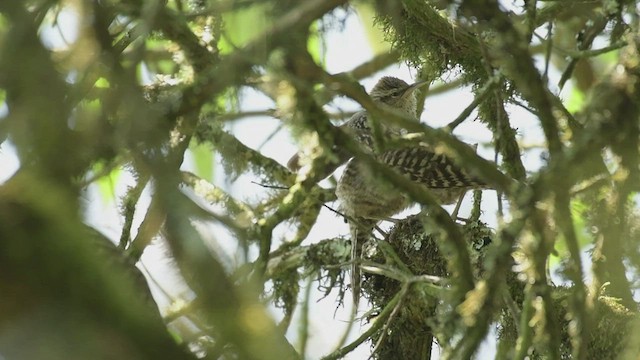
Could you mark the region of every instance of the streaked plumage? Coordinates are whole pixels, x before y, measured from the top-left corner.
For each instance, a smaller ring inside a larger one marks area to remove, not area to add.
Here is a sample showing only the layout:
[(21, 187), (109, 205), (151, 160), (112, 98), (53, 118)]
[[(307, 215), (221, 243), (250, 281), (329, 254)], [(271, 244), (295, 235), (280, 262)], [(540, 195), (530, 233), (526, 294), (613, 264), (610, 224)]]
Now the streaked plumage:
[[(449, 158), (444, 155), (435, 153), (428, 146), (414, 144), (410, 146), (391, 149), (376, 155), (367, 112), (362, 111), (354, 115), (343, 127), (357, 141), (374, 155), (379, 161), (415, 182), (424, 185), (441, 204), (450, 204), (457, 201), (467, 190), (484, 187), (483, 182), (473, 177), (458, 166)], [(376, 223), (381, 220), (389, 218), (411, 205), (410, 199), (404, 194), (373, 175), (366, 164), (356, 158), (352, 158), (348, 163), (337, 185), (336, 194), (341, 203), (341, 211), (351, 219), (350, 224), (352, 243), (352, 260), (360, 259), (362, 246), (369, 238)], [(382, 77), (369, 94), (374, 100), (392, 107), (416, 119), (416, 109), (417, 105), (414, 92), (422, 83), (410, 85), (399, 79), (391, 77)], [(352, 289), (355, 302), (359, 297), (360, 270), (355, 263), (352, 267)], [(398, 137), (403, 133), (403, 129), (393, 128), (380, 124), (384, 135), (389, 138)]]
[[(376, 153), (369, 115), (366, 111), (360, 111), (352, 116), (341, 128), (382, 163), (415, 182), (424, 185), (441, 204), (450, 204), (457, 201), (467, 190), (484, 187), (483, 182), (471, 176), (445, 155), (435, 153), (425, 144), (389, 149), (380, 153)], [(387, 219), (410, 206), (411, 202), (407, 196), (374, 176), (367, 165), (357, 158), (349, 159), (350, 155), (341, 149), (334, 149), (341, 162), (349, 161), (337, 185), (336, 194), (341, 204), (341, 210), (349, 219), (352, 242), (352, 289), (355, 302), (359, 297), (360, 270), (355, 261), (360, 258), (362, 245), (370, 238), (373, 229), (380, 220)], [(420, 82), (410, 85), (396, 77), (382, 77), (370, 92), (371, 98), (377, 102), (391, 107), (417, 120), (417, 102), (414, 91), (426, 83)], [(387, 125), (381, 122), (380, 127), (384, 139), (398, 138), (405, 133), (404, 129)], [(293, 171), (299, 168), (299, 157), (296, 153), (287, 164)], [(342, 163), (336, 163), (326, 171), (327, 176)]]

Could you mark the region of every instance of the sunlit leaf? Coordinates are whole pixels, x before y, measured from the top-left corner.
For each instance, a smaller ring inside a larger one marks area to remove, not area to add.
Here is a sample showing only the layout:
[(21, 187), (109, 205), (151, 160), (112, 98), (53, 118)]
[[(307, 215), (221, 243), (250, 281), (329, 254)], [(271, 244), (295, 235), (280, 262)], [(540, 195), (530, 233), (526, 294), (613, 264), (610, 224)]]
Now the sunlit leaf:
[(189, 150), (191, 153), (196, 171), (195, 172), (198, 176), (206, 180), (211, 181), (213, 180), (214, 168), (214, 157), (212, 149), (206, 144), (199, 144), (194, 141), (192, 141), (190, 145)]
[(390, 43), (384, 40), (384, 34), (380, 28), (374, 23), (375, 21), (376, 13), (371, 4), (359, 2), (353, 6), (355, 6), (359, 19), (363, 26), (366, 33), (369, 45), (374, 54), (379, 54), (389, 52), (391, 48)]
[(100, 77), (95, 83), (95, 87), (100, 88), (109, 88), (110, 86), (110, 84), (107, 78), (103, 77)]
[(311, 29), (310, 35), (308, 39), (307, 48), (312, 57), (316, 63), (320, 64), (324, 64), (325, 60), (325, 56), (324, 45), (322, 34), (318, 29), (317, 23), (314, 23)]
[(103, 202), (108, 204), (113, 202), (116, 198), (116, 194), (115, 190), (118, 182), (122, 175), (122, 170), (118, 167), (112, 169), (106, 168), (103, 163), (98, 163), (94, 165), (93, 176), (98, 176), (95, 182), (98, 186), (100, 194), (102, 198)]
[[(258, 4), (251, 7), (232, 12), (225, 13), (223, 16), (225, 27), (224, 35), (219, 43), (220, 51), (225, 54), (232, 51), (237, 47), (242, 46), (251, 41), (264, 36), (264, 31), (272, 25), (272, 20), (268, 15), (268, 4)], [(264, 41), (269, 41), (265, 37)]]
[(608, 65), (614, 65), (618, 63), (620, 52), (619, 50), (613, 50), (615, 51), (610, 51), (596, 57), (598, 61)]
[(572, 113), (576, 113), (583, 108), (585, 101), (585, 94), (581, 91), (575, 87), (571, 91), (568, 98), (565, 102), (565, 105), (568, 111)]
[(178, 67), (174, 58), (173, 57), (175, 53), (179, 48), (176, 45), (169, 41), (152, 36), (145, 40), (145, 45), (148, 50), (144, 53), (144, 57), (143, 59), (145, 64), (152, 73), (172, 74), (177, 71)]
[(9, 22), (6, 20), (8, 19), (1, 14), (0, 15), (0, 46), (2, 46), (3, 45), (4, 37), (5, 36), (7, 32), (9, 27)]

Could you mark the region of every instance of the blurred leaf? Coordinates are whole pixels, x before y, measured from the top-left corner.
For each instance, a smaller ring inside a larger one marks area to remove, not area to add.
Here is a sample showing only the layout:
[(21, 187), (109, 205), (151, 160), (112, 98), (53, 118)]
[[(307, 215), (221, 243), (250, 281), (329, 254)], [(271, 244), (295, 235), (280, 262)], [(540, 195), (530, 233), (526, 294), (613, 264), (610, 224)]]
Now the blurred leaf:
[(240, 47), (257, 38), (263, 36), (265, 30), (270, 27), (273, 23), (272, 19), (268, 15), (269, 13), (268, 8), (269, 4), (263, 3), (247, 8), (242, 9), (232, 12), (228, 12), (223, 15), (223, 19), (225, 26), (224, 36), (221, 39), (219, 46), (222, 54), (232, 52), (236, 47)]
[(3, 41), (5, 36), (8, 31), (9, 27), (9, 23), (6, 17), (1, 14), (0, 15), (0, 47), (4, 45), (2, 43)]
[(98, 163), (94, 165), (93, 174), (100, 176), (95, 181), (99, 188), (100, 193), (102, 197), (103, 203), (109, 204), (113, 202), (116, 197), (115, 188), (118, 181), (122, 175), (122, 170), (118, 167), (111, 169), (106, 168), (103, 163)]
[(4, 126), (1, 126), (2, 124), (2, 120), (6, 117), (8, 112), (8, 108), (5, 102), (6, 100), (6, 92), (5, 90), (0, 88), (0, 144), (1, 146), (7, 138), (8, 134)]
[(83, 101), (77, 105), (75, 111), (74, 122), (71, 123), (76, 130), (83, 131), (88, 134), (93, 134), (94, 137), (99, 136), (95, 131), (98, 122), (102, 114), (103, 102), (99, 99), (94, 99), (92, 100)]
[(384, 33), (375, 23), (376, 13), (371, 4), (359, 2), (353, 5), (355, 6), (359, 18), (364, 28), (370, 47), (374, 54), (379, 54), (389, 52), (391, 48), (391, 43), (384, 40)]
[(565, 105), (568, 111), (573, 114), (581, 110), (585, 103), (585, 94), (576, 87), (573, 87), (570, 93), (568, 98), (565, 102)]
[(325, 61), (325, 51), (324, 40), (321, 33), (318, 29), (318, 25), (316, 21), (311, 28), (310, 35), (308, 39), (307, 48), (310, 54), (316, 63), (320, 64), (324, 67)]
[(214, 157), (213, 152), (209, 145), (202, 143), (198, 144), (195, 140), (191, 142), (189, 149), (193, 158), (195, 169), (195, 173), (200, 177), (206, 180), (211, 182), (213, 180), (214, 168)]
[(611, 65), (612, 66), (618, 63), (619, 60), (620, 50), (613, 50), (615, 51), (610, 51), (596, 57), (597, 60), (607, 65)]
[(155, 37), (150, 37), (144, 42), (147, 50), (144, 54), (144, 63), (151, 72), (165, 74), (173, 74), (178, 71), (179, 67), (174, 58), (174, 55), (179, 48), (169, 41)]
[(100, 77), (95, 83), (95, 87), (100, 88), (109, 88), (110, 86), (110, 84), (107, 78), (103, 77)]
[(240, 111), (241, 96), (242, 94), (238, 88), (233, 87), (227, 89), (223, 92), (220, 95), (216, 100), (216, 105), (218, 109), (227, 109), (227, 111), (236, 112)]
[[(582, 248), (592, 243), (589, 233), (588, 225), (585, 218), (588, 209), (588, 205), (581, 201), (575, 199), (571, 201), (570, 207), (571, 215), (574, 223), (574, 227), (579, 247)], [(560, 260), (569, 256), (565, 241), (557, 241), (554, 247), (558, 254), (558, 256), (550, 256), (550, 265), (553, 266), (558, 264)]]

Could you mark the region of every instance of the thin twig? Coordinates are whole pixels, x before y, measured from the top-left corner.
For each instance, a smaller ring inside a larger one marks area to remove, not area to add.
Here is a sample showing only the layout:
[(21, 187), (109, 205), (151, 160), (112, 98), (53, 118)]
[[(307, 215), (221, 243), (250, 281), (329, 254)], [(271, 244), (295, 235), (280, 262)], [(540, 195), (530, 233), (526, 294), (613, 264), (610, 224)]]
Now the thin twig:
[(276, 185), (272, 185), (258, 182), (254, 181), (251, 181), (252, 184), (255, 184), (261, 187), (271, 189), (284, 190), (288, 190), (291, 188), (289, 187), (282, 186)]
[(489, 79), (485, 84), (482, 89), (478, 91), (476, 96), (470, 104), (459, 114), (457, 118), (448, 124), (445, 128), (450, 131), (452, 131), (459, 125), (468, 118), (475, 108), (487, 98), (498, 83), (500, 76), (494, 76)]
[[(291, 188), (287, 187), (286, 187), (261, 183), (255, 181), (251, 181), (251, 183), (258, 185), (262, 187), (267, 188), (281, 190), (288, 190)], [(323, 203), (322, 206), (334, 213), (345, 219), (345, 221), (350, 219), (345, 214)]]
[(567, 50), (556, 48), (557, 51), (564, 55), (566, 55), (575, 59), (579, 59), (598, 56), (612, 51), (617, 50), (628, 45), (627, 41), (619, 41), (613, 44), (599, 49), (577, 50), (578, 51), (572, 50)]
[(389, 328), (392, 322), (395, 318), (399, 311), (402, 305), (404, 300), (409, 292), (410, 287), (410, 283), (405, 283), (402, 287), (400, 291), (400, 298), (388, 318), (385, 322), (380, 332), (380, 336), (377, 341), (371, 352), (369, 359), (372, 359), (381, 345), (387, 334)]
[(336, 360), (343, 357), (367, 340), (383, 326), (386, 320), (391, 314), (395, 308), (401, 297), (400, 291), (398, 292), (383, 309), (375, 321), (368, 330), (363, 333), (353, 342), (341, 348), (322, 358), (322, 360)]
[(301, 318), (299, 324), (299, 330), (298, 334), (300, 339), (298, 346), (299, 352), (302, 356), (304, 358), (306, 351), (308, 341), (309, 337), (309, 306), (311, 299), (312, 279), (310, 276), (306, 284), (306, 289), (304, 297), (303, 305), (301, 309)]

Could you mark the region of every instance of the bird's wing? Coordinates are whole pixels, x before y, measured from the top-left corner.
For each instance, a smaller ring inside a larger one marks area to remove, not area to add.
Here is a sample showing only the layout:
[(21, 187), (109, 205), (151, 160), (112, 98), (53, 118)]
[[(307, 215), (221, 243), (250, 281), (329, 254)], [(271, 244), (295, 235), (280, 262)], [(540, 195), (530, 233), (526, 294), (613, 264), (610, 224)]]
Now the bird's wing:
[(413, 146), (394, 149), (386, 151), (380, 157), (382, 162), (414, 181), (425, 184), (428, 188), (459, 188), (482, 187), (486, 185), (484, 182), (472, 176), (457, 165), (449, 158), (444, 155), (435, 153), (427, 147), (423, 146)]
[(346, 131), (355, 140), (367, 149), (372, 150), (374, 145), (373, 143), (372, 130), (371, 130), (368, 118), (368, 113), (365, 111), (360, 111), (353, 115), (347, 122), (340, 126), (340, 128)]

